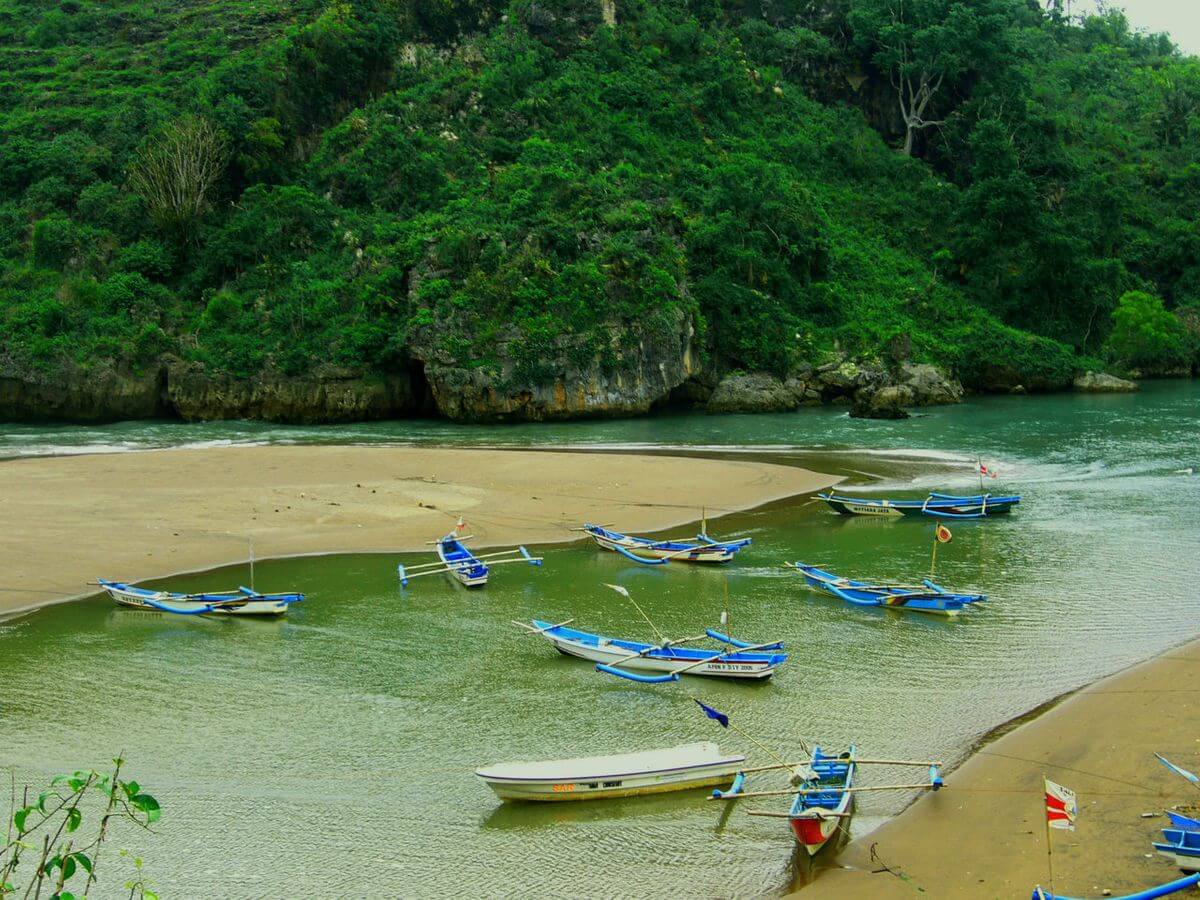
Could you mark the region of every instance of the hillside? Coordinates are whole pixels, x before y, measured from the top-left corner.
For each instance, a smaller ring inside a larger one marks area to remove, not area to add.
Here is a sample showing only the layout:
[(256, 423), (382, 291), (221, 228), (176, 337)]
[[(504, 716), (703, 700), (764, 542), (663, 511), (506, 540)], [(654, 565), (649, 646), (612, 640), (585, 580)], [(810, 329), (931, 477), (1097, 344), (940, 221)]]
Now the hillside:
[(467, 420), (631, 413), (669, 402), (705, 402), (728, 373), (768, 372), (769, 409), (830, 399), (890, 380), (904, 363), (934, 362), (972, 390), (1063, 388), (1082, 367), (1186, 373), (1200, 358), (1200, 65), (1159, 36), (1136, 35), (1118, 12), (1069, 23), (1025, 0), (930, 0), (898, 6), (894, 0), (561, 0), (486, 0), (227, 3), (223, 0), (0, 2), (0, 416), (90, 418), (161, 415), (323, 420), (434, 413)]

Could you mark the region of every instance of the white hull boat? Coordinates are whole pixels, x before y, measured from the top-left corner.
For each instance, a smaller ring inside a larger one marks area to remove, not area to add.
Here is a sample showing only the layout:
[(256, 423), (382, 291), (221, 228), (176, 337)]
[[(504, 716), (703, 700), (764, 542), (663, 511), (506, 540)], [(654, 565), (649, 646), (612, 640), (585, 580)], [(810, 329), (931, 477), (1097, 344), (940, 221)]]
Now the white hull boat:
[(745, 756), (723, 754), (716, 743), (701, 742), (669, 748), (603, 756), (544, 761), (497, 764), (478, 769), (476, 773), (503, 801), (565, 801), (625, 797), (676, 791), (727, 783), (744, 765)]

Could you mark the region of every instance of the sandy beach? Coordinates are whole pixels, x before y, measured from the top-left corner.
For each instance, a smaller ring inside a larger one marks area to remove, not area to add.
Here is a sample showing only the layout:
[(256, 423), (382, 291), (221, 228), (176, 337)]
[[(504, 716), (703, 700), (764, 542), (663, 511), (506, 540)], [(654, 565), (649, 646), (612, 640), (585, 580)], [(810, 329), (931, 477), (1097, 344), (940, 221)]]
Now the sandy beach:
[(1161, 840), (1164, 807), (1200, 803), (1199, 792), (1155, 761), (1155, 752), (1192, 771), (1200, 764), (1200, 737), (1195, 728), (1200, 688), (1200, 640), (1173, 649), (1152, 660), (1092, 684), (985, 745), (946, 778), (946, 790), (924, 796), (903, 813), (845, 849), (838, 861), (844, 867), (826, 873), (796, 895), (806, 900), (857, 898), (1028, 898), (1034, 885), (1049, 883), (1041, 795), (1043, 774), (1077, 792), (1079, 807), (1077, 830), (1053, 832), (1056, 891), (1072, 897), (1100, 897), (1106, 889), (1116, 896), (1170, 881), (1181, 875), (1168, 860), (1153, 853), (1150, 841)]
[(0, 615), (94, 592), (86, 584), (98, 577), (138, 580), (246, 561), (251, 537), (256, 558), (322, 553), (429, 550), (425, 543), (451, 530), (459, 514), (465, 517), (476, 546), (570, 541), (580, 537), (570, 529), (585, 521), (613, 523), (634, 531), (655, 531), (697, 520), (702, 504), (712, 517), (827, 487), (840, 479), (798, 468), (751, 461), (684, 459), (663, 456), (512, 451), (328, 446), (272, 446), (189, 449), (10, 460), (0, 464), (0, 496), (9, 530), (0, 559)]

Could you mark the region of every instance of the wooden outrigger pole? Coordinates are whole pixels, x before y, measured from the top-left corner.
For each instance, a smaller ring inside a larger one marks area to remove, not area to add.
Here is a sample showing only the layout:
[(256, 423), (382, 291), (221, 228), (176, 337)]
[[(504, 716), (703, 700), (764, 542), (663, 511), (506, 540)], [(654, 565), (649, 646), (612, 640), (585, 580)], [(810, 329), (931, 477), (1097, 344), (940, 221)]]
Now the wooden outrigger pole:
[[(524, 563), (534, 566), (541, 566), (544, 557), (535, 557), (523, 546), (476, 556), (463, 544), (473, 535), (459, 535), (456, 531), (429, 543), (436, 546), (439, 559), (433, 562), (408, 566), (398, 564), (397, 571), (401, 586), (406, 586), (411, 578), (448, 572), (465, 586), (478, 586), (486, 583), (490, 566), (512, 563)], [(460, 518), (459, 529), (463, 525)]]

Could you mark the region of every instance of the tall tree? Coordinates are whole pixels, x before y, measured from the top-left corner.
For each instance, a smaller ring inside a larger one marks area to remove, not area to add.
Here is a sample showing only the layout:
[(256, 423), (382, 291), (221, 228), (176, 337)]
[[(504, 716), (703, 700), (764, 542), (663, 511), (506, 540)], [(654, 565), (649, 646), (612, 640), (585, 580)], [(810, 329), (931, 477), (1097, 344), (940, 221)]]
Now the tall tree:
[(869, 0), (858, 0), (848, 16), (856, 44), (889, 79), (894, 91), (905, 130), (903, 153), (912, 156), (917, 134), (944, 120), (931, 117), (949, 109), (952, 95), (958, 94), (968, 76), (1000, 58), (1007, 48), (1007, 31), (1014, 9), (1008, 0)]

